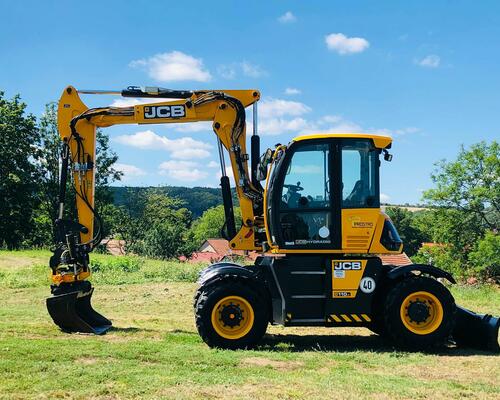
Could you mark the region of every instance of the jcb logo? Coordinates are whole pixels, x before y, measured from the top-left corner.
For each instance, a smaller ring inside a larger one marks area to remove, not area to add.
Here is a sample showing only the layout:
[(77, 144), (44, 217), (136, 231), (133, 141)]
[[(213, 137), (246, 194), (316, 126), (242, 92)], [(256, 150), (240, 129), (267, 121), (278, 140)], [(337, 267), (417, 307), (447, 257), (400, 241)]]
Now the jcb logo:
[(357, 261), (347, 261), (343, 262), (334, 262), (334, 269), (337, 270), (361, 270), (362, 268), (361, 262)]
[(167, 118), (180, 118), (186, 116), (185, 109), (185, 105), (173, 105), (171, 106), (150, 106), (144, 107), (144, 119)]

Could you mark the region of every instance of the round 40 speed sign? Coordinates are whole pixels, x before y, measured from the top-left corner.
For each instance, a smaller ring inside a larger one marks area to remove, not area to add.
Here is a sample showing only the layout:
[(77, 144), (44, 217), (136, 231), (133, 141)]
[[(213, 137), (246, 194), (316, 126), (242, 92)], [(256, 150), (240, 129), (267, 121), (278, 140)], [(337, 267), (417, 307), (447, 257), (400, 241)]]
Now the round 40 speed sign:
[(365, 293), (371, 293), (375, 290), (376, 284), (374, 279), (370, 277), (365, 277), (361, 279), (360, 284), (360, 290)]

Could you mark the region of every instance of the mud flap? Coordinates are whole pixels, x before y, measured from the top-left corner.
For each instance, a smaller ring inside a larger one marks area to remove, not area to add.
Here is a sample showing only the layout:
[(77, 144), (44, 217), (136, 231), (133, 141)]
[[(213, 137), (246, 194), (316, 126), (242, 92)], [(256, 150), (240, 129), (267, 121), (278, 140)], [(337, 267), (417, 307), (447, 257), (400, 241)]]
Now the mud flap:
[(500, 348), (498, 338), (500, 323), (500, 318), (494, 317), (490, 315), (477, 314), (464, 308), (457, 306), (456, 324), (453, 333), (453, 338), (459, 347), (467, 347), (490, 351), (497, 353), (500, 352)]
[(59, 326), (61, 330), (71, 333), (73, 332), (90, 333), (100, 335), (106, 333), (112, 326), (112, 322), (94, 310), (91, 305), (91, 298), (93, 290), (89, 282), (81, 282), (82, 285), (75, 286), (75, 285), (63, 288), (54, 288), (52, 297), (46, 299), (47, 309), (55, 324)]

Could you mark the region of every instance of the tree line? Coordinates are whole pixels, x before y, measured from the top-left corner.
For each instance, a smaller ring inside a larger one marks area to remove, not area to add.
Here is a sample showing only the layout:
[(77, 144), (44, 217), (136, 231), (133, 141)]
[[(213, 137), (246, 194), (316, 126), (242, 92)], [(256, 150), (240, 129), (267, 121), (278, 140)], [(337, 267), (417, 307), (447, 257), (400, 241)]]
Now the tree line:
[[(404, 249), (414, 262), (431, 263), (463, 278), (473, 276), (483, 279), (500, 279), (500, 238), (499, 234), (500, 210), (500, 146), (495, 140), (490, 143), (481, 142), (466, 148), (462, 147), (455, 160), (438, 162), (432, 177), (434, 187), (422, 194), (426, 210), (411, 212), (399, 207), (390, 207), (385, 210), (394, 222), (405, 244)], [(188, 256), (207, 238), (220, 237), (224, 222), (222, 200), (216, 189), (171, 187), (147, 188), (119, 188), (110, 186), (121, 179), (122, 173), (114, 167), (118, 157), (110, 148), (108, 137), (97, 129), (96, 184), (96, 207), (104, 222), (104, 236), (125, 240), (128, 251), (144, 256), (160, 258), (175, 258), (181, 255)], [(0, 91), (0, 248), (14, 249), (40, 247), (49, 248), (53, 240), (53, 222), (56, 218), (61, 142), (57, 129), (56, 104), (49, 103), (40, 119), (26, 112), (26, 106), (17, 95), (8, 100)], [(68, 190), (67, 213), (75, 219), (74, 192)], [(433, 245), (421, 246), (427, 242)]]

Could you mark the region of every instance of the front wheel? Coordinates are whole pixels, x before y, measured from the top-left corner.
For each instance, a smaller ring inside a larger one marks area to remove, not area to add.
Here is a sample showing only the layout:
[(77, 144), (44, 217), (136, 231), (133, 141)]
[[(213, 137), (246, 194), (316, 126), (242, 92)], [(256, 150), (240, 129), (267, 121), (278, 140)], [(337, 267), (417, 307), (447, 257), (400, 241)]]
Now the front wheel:
[(389, 293), (385, 301), (384, 310), (385, 329), (389, 337), (400, 347), (412, 350), (425, 350), (441, 345), (450, 337), (455, 321), (456, 308), (454, 300), (449, 291), (440, 283), (434, 279), (426, 277), (415, 276), (404, 280), (396, 285)]
[(249, 287), (237, 282), (224, 282), (205, 288), (200, 288), (195, 307), (195, 318), (198, 331), (203, 340), (211, 347), (233, 349), (253, 347), (264, 335), (267, 328), (269, 317), (268, 305), (265, 301), (265, 297), (261, 296)]

